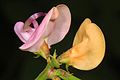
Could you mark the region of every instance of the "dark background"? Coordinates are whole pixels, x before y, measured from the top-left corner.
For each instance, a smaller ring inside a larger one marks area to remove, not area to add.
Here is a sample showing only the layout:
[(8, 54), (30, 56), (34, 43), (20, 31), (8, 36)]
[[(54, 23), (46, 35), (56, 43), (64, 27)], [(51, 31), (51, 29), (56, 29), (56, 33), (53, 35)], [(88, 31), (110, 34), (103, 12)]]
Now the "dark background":
[(100, 65), (96, 68), (92, 70), (88, 71), (83, 71), (70, 67), (70, 72), (72, 73), (83, 80), (120, 80), (119, 78), (120, 74), (119, 70), (120, 66), (120, 41), (120, 12), (120, 1), (118, 0), (17, 0), (4, 0), (0, 0), (0, 80), (34, 80), (41, 71), (45, 68), (46, 62), (43, 58), (39, 57), (41, 58), (35, 59), (34, 57), (35, 55), (29, 52), (24, 52), (18, 49), (18, 47), (22, 45), (22, 43), (15, 34), (13, 28), (14, 28), (14, 24), (18, 21), (24, 21), (32, 14), (39, 11), (48, 12), (52, 7), (62, 3), (66, 4), (70, 9), (72, 16), (72, 20), (71, 27), (70, 31), (63, 41), (53, 46), (51, 50), (57, 49), (57, 51), (58, 55), (64, 51), (65, 51), (71, 47), (74, 36), (79, 26), (85, 18), (89, 18), (99, 26), (102, 30), (105, 36), (106, 42), (106, 53), (104, 59)]

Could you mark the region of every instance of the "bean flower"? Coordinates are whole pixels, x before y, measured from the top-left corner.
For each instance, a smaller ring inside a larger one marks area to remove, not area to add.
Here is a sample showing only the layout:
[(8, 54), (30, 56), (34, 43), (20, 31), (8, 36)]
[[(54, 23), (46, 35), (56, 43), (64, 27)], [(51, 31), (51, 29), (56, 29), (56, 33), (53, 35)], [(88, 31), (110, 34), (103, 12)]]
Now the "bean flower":
[(65, 63), (74, 67), (81, 70), (88, 70), (92, 69), (96, 67), (100, 64), (103, 59), (105, 51), (105, 41), (104, 36), (101, 30), (96, 24), (91, 22), (91, 20), (87, 18), (87, 20), (86, 18), (80, 26), (79, 30), (77, 32), (73, 42), (73, 47), (71, 48), (60, 56), (58, 59), (60, 62)]
[[(25, 23), (20, 21), (15, 24), (14, 29), (15, 32), (19, 38), (23, 43), (23, 45), (19, 47), (21, 50), (26, 51), (34, 52), (38, 52), (42, 49), (45, 49), (49, 51), (50, 46), (59, 42), (63, 39), (68, 32), (70, 27), (71, 19), (71, 15), (69, 9), (66, 5), (62, 4), (61, 4), (57, 6), (52, 8), (48, 13), (39, 12), (34, 14), (28, 18), (25, 22)], [(46, 16), (43, 19), (41, 23), (38, 23), (36, 19), (42, 16)], [(30, 25), (33, 24), (33, 27)]]
[[(64, 52), (59, 56), (57, 56), (56, 49), (53, 54), (53, 55), (54, 56), (50, 55), (50, 49), (51, 45), (53, 45), (61, 41), (65, 37), (68, 32), (70, 28), (71, 20), (71, 14), (69, 9), (66, 5), (62, 4), (52, 8), (48, 11), (48, 13), (41, 12), (35, 13), (28, 18), (25, 22), (20, 21), (15, 24), (14, 29), (14, 30), (16, 34), (23, 43), (19, 48), (20, 49), (24, 51), (28, 51), (38, 55), (39, 56), (41, 56), (46, 59), (47, 63), (46, 68), (37, 76), (35, 80), (45, 80), (49, 79), (56, 80), (62, 80), (60, 79), (67, 80), (82, 80), (78, 78), (69, 73), (69, 72), (62, 69), (61, 70), (61, 65), (65, 63), (66, 65), (66, 70), (68, 70), (67, 66), (72, 66), (75, 68), (82, 70), (90, 70), (96, 67), (100, 64), (104, 57), (105, 51), (105, 39), (102, 30), (94, 23), (88, 18), (85, 19), (78, 30), (75, 36), (72, 47), (65, 52)], [(42, 21), (40, 23), (36, 20), (41, 17), (42, 16), (44, 17)]]

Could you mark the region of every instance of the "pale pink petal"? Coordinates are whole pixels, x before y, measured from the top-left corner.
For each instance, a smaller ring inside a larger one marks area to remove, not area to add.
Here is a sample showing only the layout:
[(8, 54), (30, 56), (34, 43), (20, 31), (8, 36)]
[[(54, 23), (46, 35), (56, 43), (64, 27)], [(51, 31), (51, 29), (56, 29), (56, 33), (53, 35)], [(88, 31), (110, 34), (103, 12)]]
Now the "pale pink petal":
[[(31, 52), (35, 52), (36, 50), (38, 50), (39, 47), (41, 46), (39, 44), (41, 44), (41, 42), (43, 42), (44, 39), (44, 33), (47, 27), (46, 25), (47, 25), (49, 20), (49, 21), (53, 11), (53, 9), (50, 10), (41, 23), (40, 26), (35, 29), (34, 33), (32, 35), (29, 39), (25, 44), (23, 44), (20, 48), (20, 49), (22, 49), (22, 50), (31, 51)], [(39, 45), (39, 47), (37, 46), (38, 48), (37, 49), (34, 49), (34, 51), (30, 49), (31, 47), (34, 48), (35, 47), (35, 45)], [(39, 42), (39, 43), (38, 43)], [(34, 46), (33, 45), (34, 45)]]
[(27, 43), (26, 42), (32, 34), (33, 33), (35, 29), (31, 28), (30, 27), (28, 32), (27, 30), (27, 32), (23, 30), (24, 24), (23, 22), (17, 22), (15, 25), (14, 30), (15, 32), (23, 43)]
[(31, 23), (33, 23), (34, 28), (37, 28), (39, 26), (36, 20), (38, 18), (42, 16), (45, 16), (47, 14), (45, 13), (40, 12), (36, 13), (29, 17), (25, 22), (24, 29), (27, 28), (29, 28)]
[(16, 34), (17, 34), (21, 41), (25, 43), (26, 41), (26, 39), (21, 35), (22, 29), (24, 25), (24, 23), (22, 22), (17, 22), (14, 27), (14, 30)]
[(49, 21), (48, 27), (51, 27), (49, 26), (54, 27), (54, 29), (50, 35), (48, 37), (48, 44), (51, 45), (55, 44), (61, 41), (65, 36), (68, 32), (70, 27), (71, 21), (71, 15), (69, 9), (66, 5), (63, 4), (59, 5), (55, 8), (57, 8), (59, 12), (59, 15), (57, 19), (53, 22), (54, 21)]

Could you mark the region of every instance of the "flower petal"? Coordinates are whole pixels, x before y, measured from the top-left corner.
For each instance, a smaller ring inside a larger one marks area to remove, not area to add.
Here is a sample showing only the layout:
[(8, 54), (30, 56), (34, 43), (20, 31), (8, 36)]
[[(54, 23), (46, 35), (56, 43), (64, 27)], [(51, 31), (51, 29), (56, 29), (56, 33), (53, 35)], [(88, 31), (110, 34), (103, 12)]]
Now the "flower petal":
[(33, 33), (35, 29), (34, 29), (30, 27), (29, 26), (29, 31), (25, 32), (27, 31), (24, 31), (23, 26), (24, 28), (24, 23), (22, 22), (17, 22), (14, 27), (14, 30), (15, 32), (23, 43), (27, 43), (26, 42), (32, 34)]
[(21, 41), (25, 43), (26, 41), (26, 40), (21, 34), (24, 24), (23, 22), (17, 22), (14, 27), (14, 30), (16, 34), (17, 34)]
[(36, 19), (42, 16), (45, 16), (46, 14), (42, 12), (37, 12), (39, 13), (35, 13), (31, 16), (25, 21), (24, 29), (29, 28), (31, 23), (33, 23), (34, 28), (37, 28), (38, 27), (38, 23), (37, 23)]
[[(71, 21), (71, 15), (69, 9), (66, 5), (62, 4), (61, 4), (56, 7), (59, 13), (58, 18), (56, 18), (53, 22), (52, 20), (50, 21), (49, 22), (48, 26), (53, 26), (54, 28), (53, 32), (48, 36), (48, 44), (51, 45), (55, 44), (61, 41), (65, 36), (68, 32), (70, 27)], [(56, 12), (57, 14), (57, 11)]]
[(73, 42), (73, 46), (78, 45), (83, 39), (85, 32), (85, 27), (92, 22), (91, 21), (91, 20), (87, 18), (86, 18), (80, 26), (80, 28), (78, 30), (76, 34)]
[(74, 46), (66, 52), (61, 55), (59, 59), (60, 59), (61, 62), (66, 63), (73, 66), (74, 67), (81, 70), (88, 70), (92, 69), (96, 67), (100, 64), (103, 59), (105, 52), (105, 41), (104, 36), (101, 30), (96, 24), (92, 23), (91, 22), (89, 19), (86, 19), (82, 24), (79, 29), (77, 33), (76, 34), (75, 39), (73, 44)]
[[(48, 20), (49, 21), (53, 11), (53, 7), (44, 18), (40, 25), (38, 25), (40, 26), (36, 28), (34, 32), (26, 43), (21, 46), (20, 49), (32, 52), (35, 52), (39, 50), (40, 46), (41, 44), (42, 46), (43, 41), (45, 36), (44, 33), (47, 27), (46, 25), (48, 24)], [(31, 51), (31, 46), (33, 48)]]

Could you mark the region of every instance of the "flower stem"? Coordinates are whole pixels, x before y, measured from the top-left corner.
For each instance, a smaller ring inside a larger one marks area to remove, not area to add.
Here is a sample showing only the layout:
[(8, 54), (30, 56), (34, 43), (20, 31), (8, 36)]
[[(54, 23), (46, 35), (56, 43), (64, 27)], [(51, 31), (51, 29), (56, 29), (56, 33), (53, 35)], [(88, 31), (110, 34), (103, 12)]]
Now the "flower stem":
[(59, 79), (68, 80), (82, 80), (74, 76), (68, 72), (62, 69), (60, 69), (60, 65), (61, 65), (56, 58), (57, 57), (56, 52), (56, 50), (53, 55), (53, 56), (50, 57), (52, 58), (48, 58), (47, 61), (48, 62), (46, 67), (38, 76), (35, 80), (47, 80), (48, 78), (54, 80), (61, 80)]
[(48, 72), (51, 68), (50, 64), (47, 64), (46, 68), (41, 72), (35, 80), (45, 80), (49, 77), (46, 76), (48, 76)]
[(55, 74), (61, 78), (61, 79), (66, 80), (82, 80), (74, 76), (68, 72), (64, 71), (66, 70), (60, 69), (56, 69)]

